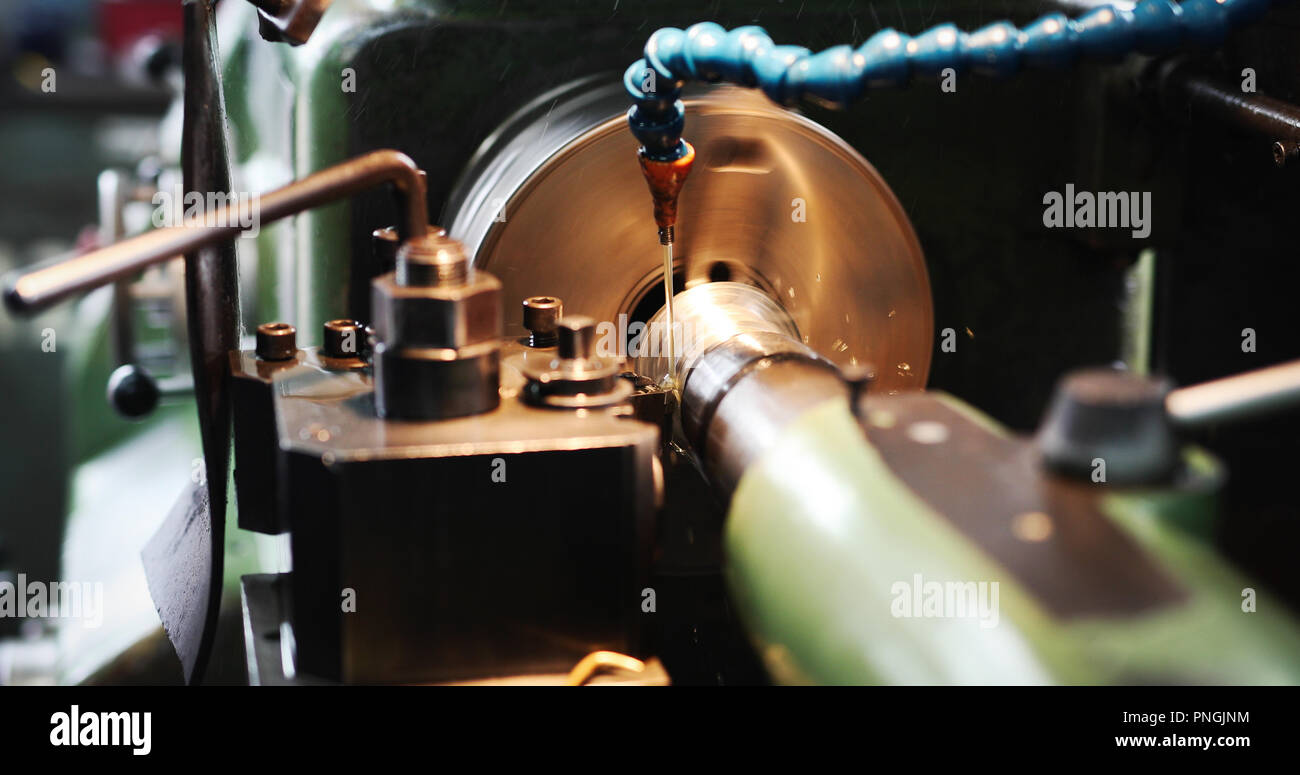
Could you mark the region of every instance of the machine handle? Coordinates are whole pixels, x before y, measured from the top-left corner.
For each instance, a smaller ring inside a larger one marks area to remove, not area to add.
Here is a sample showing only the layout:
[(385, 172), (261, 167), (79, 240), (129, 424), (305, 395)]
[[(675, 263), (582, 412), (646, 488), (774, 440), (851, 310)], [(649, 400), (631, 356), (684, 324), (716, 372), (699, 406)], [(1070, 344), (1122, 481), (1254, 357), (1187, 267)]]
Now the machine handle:
[(4, 300), (11, 313), (29, 314), (43, 310), (65, 298), (137, 272), (153, 264), (175, 258), (200, 247), (235, 238), (253, 224), (244, 224), (251, 209), (260, 226), (385, 183), (394, 183), (404, 200), (404, 225), (401, 236), (405, 240), (425, 236), (428, 226), (424, 172), (406, 155), (393, 150), (378, 150), (326, 169), (243, 203), (236, 201), (182, 225), (154, 230), (104, 248), (32, 270), (12, 274), (5, 280)]
[(1300, 405), (1300, 361), (1292, 361), (1173, 390), (1166, 397), (1165, 404), (1168, 415), (1176, 425), (1188, 428), (1255, 419)]

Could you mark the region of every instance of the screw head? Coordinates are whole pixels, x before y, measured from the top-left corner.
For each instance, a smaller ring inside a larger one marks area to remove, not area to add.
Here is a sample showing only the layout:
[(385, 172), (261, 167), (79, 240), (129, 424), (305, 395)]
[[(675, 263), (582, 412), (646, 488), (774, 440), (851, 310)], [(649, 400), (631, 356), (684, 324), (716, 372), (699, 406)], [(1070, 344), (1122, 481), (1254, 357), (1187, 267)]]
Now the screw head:
[(547, 347), (556, 345), (558, 337), (558, 321), (563, 315), (563, 304), (559, 298), (552, 296), (534, 296), (523, 300), (523, 325), (529, 330), (531, 335), (528, 344), (534, 347)]
[(343, 358), (359, 358), (365, 347), (365, 334), (363, 325), (357, 321), (349, 319), (337, 319), (329, 321), (324, 324), (323, 348), (327, 357), (343, 359)]
[(256, 332), (256, 355), (263, 360), (272, 361), (279, 361), (288, 360), (295, 357), (297, 351), (295, 326), (281, 322), (273, 322), (259, 325)]

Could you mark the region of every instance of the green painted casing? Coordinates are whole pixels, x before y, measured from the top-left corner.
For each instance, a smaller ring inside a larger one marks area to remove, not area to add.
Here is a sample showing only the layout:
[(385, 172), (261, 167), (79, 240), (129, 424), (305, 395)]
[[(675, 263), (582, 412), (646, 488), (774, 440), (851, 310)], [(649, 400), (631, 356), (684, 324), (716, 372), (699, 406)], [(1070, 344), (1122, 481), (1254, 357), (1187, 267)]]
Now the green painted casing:
[[(1165, 682), (1255, 684), (1300, 683), (1300, 632), (1275, 597), (1218, 558), (1199, 533), (1212, 517), (1223, 473), (1214, 458), (1198, 450), (1187, 451), (1188, 479), (1170, 489), (1125, 490), (1103, 497), (1101, 510), (1187, 592), (1182, 601), (1134, 616), (1057, 619), (1020, 583), (901, 482), (869, 442), (844, 400), (832, 400), (812, 409), (790, 426), (778, 443), (746, 472), (735, 492), (726, 525), (727, 575), (743, 619), (773, 679), (783, 683), (852, 684), (1093, 684)], [(895, 617), (896, 584), (911, 584), (917, 576), (939, 582), (999, 582), (994, 617)], [(998, 434), (1001, 429), (959, 402), (946, 396), (943, 400)], [(1256, 612), (1243, 612), (1244, 589), (1255, 589)]]

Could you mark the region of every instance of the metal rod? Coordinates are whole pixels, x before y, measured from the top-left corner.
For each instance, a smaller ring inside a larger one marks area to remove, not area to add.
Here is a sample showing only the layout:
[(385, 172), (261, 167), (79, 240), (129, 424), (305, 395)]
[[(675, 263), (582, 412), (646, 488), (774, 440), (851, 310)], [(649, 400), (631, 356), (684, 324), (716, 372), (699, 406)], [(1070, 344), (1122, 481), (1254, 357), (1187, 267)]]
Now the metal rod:
[[(1195, 115), (1216, 120), (1269, 142), (1273, 149), (1275, 163), (1282, 167), (1295, 154), (1295, 150), (1300, 144), (1300, 108), (1290, 103), (1261, 94), (1246, 94), (1235, 88), (1229, 88), (1203, 77), (1186, 74), (1181, 67), (1175, 66), (1167, 77), (1185, 99), (1186, 105)], [(1183, 108), (1175, 101), (1169, 108), (1177, 113)]]
[(235, 202), (183, 225), (154, 230), (125, 241), (70, 259), (10, 277), (5, 284), (5, 303), (12, 312), (27, 314), (40, 311), (70, 296), (135, 273), (151, 265), (236, 237), (245, 229), (250, 211), (255, 212), (260, 226), (387, 182), (395, 184), (405, 201), (403, 239), (423, 236), (428, 228), (423, 174), (406, 154), (382, 149), (337, 165), (255, 198), (254, 202)]
[[(101, 172), (97, 180), (99, 223), (98, 236), (100, 245), (109, 245), (118, 242), (125, 232), (123, 221), (123, 211), (127, 197), (127, 187), (134, 183), (128, 175), (118, 170), (108, 169)], [(115, 283), (111, 330), (115, 366), (135, 362), (133, 309), (131, 304), (130, 283), (124, 279)]]
[(1199, 107), (1208, 114), (1215, 115), (1240, 128), (1280, 138), (1294, 138), (1300, 135), (1300, 112), (1291, 104), (1260, 94), (1248, 95), (1226, 89), (1206, 79), (1193, 77), (1185, 80), (1183, 84), (1185, 91), (1194, 107)]
[(1300, 405), (1300, 360), (1282, 364), (1171, 391), (1166, 398), (1166, 410), (1174, 424), (1185, 427), (1195, 427), (1251, 419)]

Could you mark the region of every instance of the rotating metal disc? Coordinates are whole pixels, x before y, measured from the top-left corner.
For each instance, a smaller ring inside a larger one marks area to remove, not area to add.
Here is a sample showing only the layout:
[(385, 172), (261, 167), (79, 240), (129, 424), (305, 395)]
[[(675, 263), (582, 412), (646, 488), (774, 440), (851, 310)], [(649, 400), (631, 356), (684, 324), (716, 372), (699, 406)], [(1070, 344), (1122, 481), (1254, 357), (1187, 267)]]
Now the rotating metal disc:
[[(681, 194), (676, 249), (677, 291), (715, 280), (757, 285), (786, 310), (805, 342), (834, 363), (875, 365), (880, 390), (924, 388), (930, 362), (933, 322), (929, 283), (921, 249), (908, 219), (888, 186), (857, 152), (820, 125), (774, 105), (756, 92), (719, 86), (687, 94), (687, 138), (697, 150), (697, 163)], [(525, 297), (541, 294), (562, 297), (566, 310), (610, 322), (646, 320), (662, 306), (662, 260), (648, 191), (637, 164), (636, 143), (625, 125), (626, 97), (620, 89), (584, 82), (545, 95), (515, 116), (481, 148), (449, 201), (449, 232), (473, 253), (475, 265), (496, 275), (503, 283), (507, 336), (524, 334), (518, 310)]]

